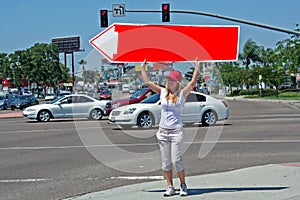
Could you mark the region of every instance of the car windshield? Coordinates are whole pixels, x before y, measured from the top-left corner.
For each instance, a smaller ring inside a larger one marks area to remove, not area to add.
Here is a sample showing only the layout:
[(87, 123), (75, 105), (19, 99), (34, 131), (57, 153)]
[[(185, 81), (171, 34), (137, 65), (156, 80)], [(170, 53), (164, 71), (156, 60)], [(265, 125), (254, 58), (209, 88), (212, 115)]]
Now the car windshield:
[(20, 98), (18, 99), (23, 100), (30, 100), (30, 96), (24, 96), (22, 95), (18, 97)]
[(160, 95), (158, 94), (153, 94), (153, 95), (143, 100), (141, 103), (155, 103), (160, 99)]
[(12, 99), (12, 101), (20, 101), (26, 99), (21, 95), (15, 95)]
[(110, 91), (109, 90), (105, 90), (100, 93), (102, 94), (110, 94)]
[(53, 100), (47, 103), (49, 104), (53, 104), (63, 98), (65, 97), (63, 96), (59, 96)]
[(139, 97), (149, 88), (143, 88), (139, 90), (130, 96), (130, 99), (134, 99)]

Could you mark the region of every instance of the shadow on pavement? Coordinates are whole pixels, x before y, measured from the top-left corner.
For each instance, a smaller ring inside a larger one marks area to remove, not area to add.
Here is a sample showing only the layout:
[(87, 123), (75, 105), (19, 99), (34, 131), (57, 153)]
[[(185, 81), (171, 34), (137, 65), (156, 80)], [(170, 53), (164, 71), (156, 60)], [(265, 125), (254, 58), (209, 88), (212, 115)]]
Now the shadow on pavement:
[[(277, 190), (281, 190), (289, 188), (290, 187), (232, 187), (226, 188), (222, 187), (220, 188), (189, 188), (188, 191), (189, 196), (195, 195), (199, 195), (208, 193), (225, 192), (232, 192), (249, 191), (264, 191)], [(146, 192), (155, 192), (162, 193), (166, 191), (164, 190), (149, 190)], [(180, 190), (175, 190), (178, 191)]]

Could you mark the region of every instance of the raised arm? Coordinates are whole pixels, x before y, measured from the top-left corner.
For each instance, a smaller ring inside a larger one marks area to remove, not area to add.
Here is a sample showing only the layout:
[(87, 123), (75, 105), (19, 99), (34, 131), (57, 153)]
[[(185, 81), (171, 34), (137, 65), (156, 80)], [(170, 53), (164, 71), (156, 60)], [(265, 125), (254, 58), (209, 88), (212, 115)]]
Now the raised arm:
[(200, 66), (200, 60), (199, 62), (197, 57), (194, 63), (195, 66), (192, 78), (190, 82), (183, 88), (183, 94), (185, 98), (187, 97), (192, 90), (197, 81), (199, 68)]
[(150, 81), (145, 69), (147, 64), (146, 59), (145, 59), (143, 63), (141, 65), (141, 69), (142, 77), (146, 85), (151, 88), (151, 90), (157, 93), (160, 93), (161, 91), (161, 87)]

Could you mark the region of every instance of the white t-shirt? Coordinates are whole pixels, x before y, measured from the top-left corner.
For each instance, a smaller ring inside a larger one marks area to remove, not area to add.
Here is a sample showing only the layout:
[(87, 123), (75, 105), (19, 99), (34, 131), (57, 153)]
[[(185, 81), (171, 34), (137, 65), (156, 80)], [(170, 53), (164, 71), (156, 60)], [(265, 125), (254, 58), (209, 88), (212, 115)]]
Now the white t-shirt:
[(167, 100), (165, 97), (166, 93), (166, 89), (162, 87), (160, 95), (161, 105), (161, 117), (159, 126), (166, 129), (178, 129), (182, 128), (182, 124), (181, 115), (182, 107), (185, 101), (185, 99), (183, 95), (183, 91), (181, 90), (178, 97), (178, 101), (176, 103), (172, 103), (172, 100)]

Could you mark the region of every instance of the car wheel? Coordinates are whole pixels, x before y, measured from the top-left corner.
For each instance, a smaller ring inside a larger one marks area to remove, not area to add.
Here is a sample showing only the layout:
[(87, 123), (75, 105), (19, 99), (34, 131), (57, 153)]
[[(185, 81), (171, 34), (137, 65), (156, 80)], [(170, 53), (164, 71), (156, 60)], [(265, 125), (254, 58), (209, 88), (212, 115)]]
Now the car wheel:
[(98, 120), (102, 119), (103, 116), (103, 112), (99, 109), (93, 109), (90, 113), (90, 114), (89, 118), (93, 120)]
[(13, 107), (11, 107), (11, 111), (14, 111), (16, 109)]
[(38, 113), (37, 118), (37, 120), (41, 122), (48, 122), (50, 120), (51, 116), (50, 112), (46, 110), (42, 110)]
[(137, 120), (137, 125), (142, 128), (150, 128), (152, 127), (154, 123), (154, 119), (153, 118), (149, 112), (144, 112), (140, 114)]
[(215, 124), (217, 120), (217, 115), (215, 111), (209, 110), (205, 112), (202, 117), (202, 121), (201, 122), (203, 126), (210, 126)]

